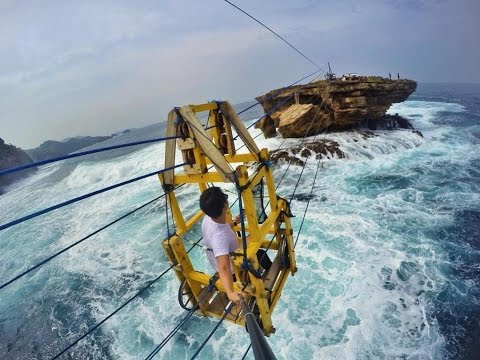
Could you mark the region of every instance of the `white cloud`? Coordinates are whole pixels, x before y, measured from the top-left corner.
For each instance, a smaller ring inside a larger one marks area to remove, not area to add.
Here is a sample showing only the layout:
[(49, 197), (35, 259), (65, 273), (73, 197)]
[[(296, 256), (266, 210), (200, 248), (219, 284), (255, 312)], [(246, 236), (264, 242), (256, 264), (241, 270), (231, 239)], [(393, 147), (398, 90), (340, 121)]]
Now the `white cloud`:
[[(191, 0), (140, 1), (114, 0), (70, 2), (60, 1), (26, 2), (18, 1), (0, 4), (0, 66), (0, 133), (11, 142), (28, 147), (36, 145), (42, 140), (79, 135), (102, 133), (153, 122), (172, 106), (218, 98), (243, 100), (298, 79), (312, 68), (308, 62), (250, 19), (227, 4), (216, 0), (195, 1)], [(244, 0), (239, 4), (279, 33), (319, 64), (331, 62), (336, 72), (357, 72), (383, 74), (399, 72), (422, 81), (429, 81), (441, 78), (445, 81), (480, 81), (478, 66), (475, 62), (480, 56), (475, 37), (480, 31), (476, 15), (479, 9), (478, 1), (468, 0), (463, 2), (425, 1), (402, 2), (375, 0), (364, 2), (326, 0), (289, 2)]]

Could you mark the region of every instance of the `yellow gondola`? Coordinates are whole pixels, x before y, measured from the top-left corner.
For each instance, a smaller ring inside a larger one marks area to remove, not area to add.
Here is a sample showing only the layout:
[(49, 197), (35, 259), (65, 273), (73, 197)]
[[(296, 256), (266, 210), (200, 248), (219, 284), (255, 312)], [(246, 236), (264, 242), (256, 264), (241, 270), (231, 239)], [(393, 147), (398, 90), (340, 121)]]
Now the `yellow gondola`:
[[(224, 311), (228, 301), (220, 281), (214, 278), (216, 291), (208, 291), (211, 276), (194, 269), (184, 244), (184, 236), (204, 215), (201, 209), (188, 219), (184, 217), (181, 206), (175, 194), (175, 188), (183, 183), (197, 184), (200, 192), (204, 191), (209, 183), (233, 183), (238, 191), (240, 207), (245, 219), (233, 229), (241, 233), (238, 237), (240, 251), (231, 255), (237, 281), (234, 285), (235, 290), (243, 290), (249, 303), (256, 305), (255, 310), (258, 320), (265, 334), (269, 335), (275, 331), (271, 317), (289, 274), (296, 273), (296, 267), (289, 205), (287, 201), (277, 196), (267, 149), (259, 149), (229, 102), (225, 101), (214, 101), (199, 105), (189, 105), (171, 110), (168, 115), (166, 137), (177, 137), (167, 140), (165, 154), (165, 168), (175, 166), (176, 151), (180, 151), (185, 163), (183, 174), (176, 174), (173, 169), (159, 175), (176, 225), (176, 233), (163, 241), (163, 247), (174, 268), (176, 275), (180, 281), (180, 295), (185, 294), (197, 309), (197, 313), (207, 316), (224, 317), (228, 320), (241, 325), (246, 323), (240, 305), (234, 305), (226, 315)], [(254, 198), (254, 188), (260, 184), (265, 184), (268, 194), (269, 206), (260, 222), (257, 215), (258, 207)], [(261, 274), (256, 254), (259, 249), (268, 249), (276, 253), (269, 271)], [(238, 141), (242, 141), (247, 149), (247, 153), (237, 153), (234, 142), (233, 129), (237, 133)], [(208, 112), (208, 121), (205, 127), (200, 123), (196, 113)], [(248, 244), (245, 237), (246, 232), (250, 234)]]

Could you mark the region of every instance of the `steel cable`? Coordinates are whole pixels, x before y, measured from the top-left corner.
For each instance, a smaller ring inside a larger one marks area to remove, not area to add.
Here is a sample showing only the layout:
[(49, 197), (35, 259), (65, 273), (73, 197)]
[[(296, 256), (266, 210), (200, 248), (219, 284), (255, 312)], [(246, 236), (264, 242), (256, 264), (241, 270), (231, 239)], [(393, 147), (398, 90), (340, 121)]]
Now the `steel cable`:
[(257, 19), (250, 14), (231, 2), (227, 0), (223, 0), (241, 12), (246, 15), (259, 24), (268, 30), (280, 39), (295, 51), (319, 69), (323, 69), (320, 66), (304, 54), (293, 45), (273, 30), (262, 22)]
[[(89, 329), (86, 333), (81, 336), (68, 346), (59, 353), (52, 358), (52, 360), (56, 359), (74, 346), (83, 339), (94, 331), (113, 316), (121, 310), (127, 305), (139, 296), (145, 291), (158, 281), (172, 269), (173, 269), (175, 265), (172, 265), (165, 270), (157, 277), (153, 280), (149, 281), (147, 286), (146, 286), (129, 299), (113, 312), (111, 313), (101, 321)], [(186, 252), (189, 253), (196, 246), (192, 244), (192, 247)], [(197, 241), (197, 245), (201, 241), (203, 237)]]
[(165, 137), (146, 140), (123, 144), (117, 145), (85, 151), (66, 155), (48, 159), (28, 164), (22, 165), (17, 167), (5, 169), (0, 171), (0, 176), (12, 173), (30, 168), (64, 160), (83, 156), (96, 153), (117, 149), (133, 146), (151, 143), (173, 139), (177, 139), (177, 136), (173, 136), (171, 137)]
[(55, 205), (33, 213), (17, 219), (13, 221), (0, 225), (0, 230), (3, 230), (15, 225), (34, 218), (52, 211), (63, 207), (80, 201), (102, 193), (149, 177), (168, 171), (187, 164), (186, 162), (181, 164), (177, 165), (153, 172), (125, 181), (109, 186), (104, 188), (69, 200)]

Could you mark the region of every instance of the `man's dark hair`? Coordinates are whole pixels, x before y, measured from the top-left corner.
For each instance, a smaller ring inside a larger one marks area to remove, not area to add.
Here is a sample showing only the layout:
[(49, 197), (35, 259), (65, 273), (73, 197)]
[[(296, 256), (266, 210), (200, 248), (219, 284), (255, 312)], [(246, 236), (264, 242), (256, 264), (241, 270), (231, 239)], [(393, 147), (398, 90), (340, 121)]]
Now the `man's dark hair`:
[(201, 194), (200, 199), (200, 207), (203, 212), (209, 216), (213, 218), (217, 218), (221, 215), (226, 202), (228, 197), (226, 194), (224, 194), (221, 188), (213, 186), (213, 187), (208, 188)]

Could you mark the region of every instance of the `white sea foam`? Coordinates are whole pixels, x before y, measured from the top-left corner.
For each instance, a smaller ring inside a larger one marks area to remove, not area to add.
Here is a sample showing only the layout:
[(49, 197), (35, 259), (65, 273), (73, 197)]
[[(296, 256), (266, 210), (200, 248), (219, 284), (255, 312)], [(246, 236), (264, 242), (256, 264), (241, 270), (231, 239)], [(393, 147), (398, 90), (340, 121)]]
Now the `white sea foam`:
[[(409, 130), (377, 131), (377, 136), (364, 139), (361, 133), (329, 133), (321, 136), (338, 142), (346, 158), (321, 159), (322, 165), (296, 251), (299, 272), (288, 281), (273, 317), (277, 333), (268, 339), (279, 359), (328, 359), (409, 358), (440, 358), (445, 345), (437, 324), (428, 317), (430, 293), (440, 293), (448, 281), (441, 267), (448, 260), (443, 248), (433, 241), (427, 231), (453, 223), (452, 212), (448, 204), (480, 202), (479, 194), (472, 194), (469, 184), (461, 184), (456, 188), (443, 188), (431, 181), (441, 181), (442, 163), (446, 162), (460, 169), (478, 153), (478, 145), (460, 140), (450, 127), (437, 128), (434, 122), (440, 112), (459, 113), (465, 109), (456, 104), (410, 101), (393, 107), (388, 111), (409, 117), (416, 128), (425, 133), (423, 138)], [(164, 202), (162, 200), (66, 253), (48, 265), (63, 272), (88, 279), (93, 286), (87, 290), (88, 306), (94, 319), (100, 321), (169, 266), (161, 246), (166, 230)], [(68, 245), (163, 192), (157, 177), (149, 178), (54, 212), (0, 235), (8, 266), (0, 275), (4, 281), (11, 274)], [(76, 164), (66, 176), (53, 184), (42, 181), (61, 169), (62, 165), (42, 168), (37, 174), (2, 198), (1, 221), (7, 221), (27, 213), (32, 206), (37, 209), (147, 173), (163, 167), (163, 144), (150, 146), (115, 159), (91, 162), (86, 159)], [(102, 332), (114, 338), (109, 348), (114, 358), (133, 359), (146, 357), (181, 319), (182, 311), (175, 301), (178, 281), (171, 272), (149, 291), (102, 325)], [(189, 358), (214, 326), (215, 320), (195, 317), (167, 345), (157, 358)], [(230, 359), (241, 357), (249, 342), (247, 334), (235, 325), (223, 324), (202, 352), (200, 358)], [(297, 194), (309, 194), (317, 164), (313, 157), (308, 160)], [(281, 195), (290, 196), (301, 172), (299, 167), (291, 166), (280, 188)], [(191, 211), (197, 207), (197, 192), (184, 188), (181, 205)], [(293, 200), (292, 208), (297, 217), (292, 219), (295, 229), (299, 228), (306, 202)], [(208, 270), (202, 250), (192, 250), (193, 262)], [(258, 140), (259, 145), (274, 149), (280, 145), (281, 138)], [(288, 165), (275, 169), (277, 181)], [(284, 146), (300, 143), (298, 139), (288, 139)], [(18, 247), (19, 242), (29, 243), (29, 248)], [(13, 259), (21, 253), (23, 263)], [(421, 174), (437, 172), (439, 177)]]

